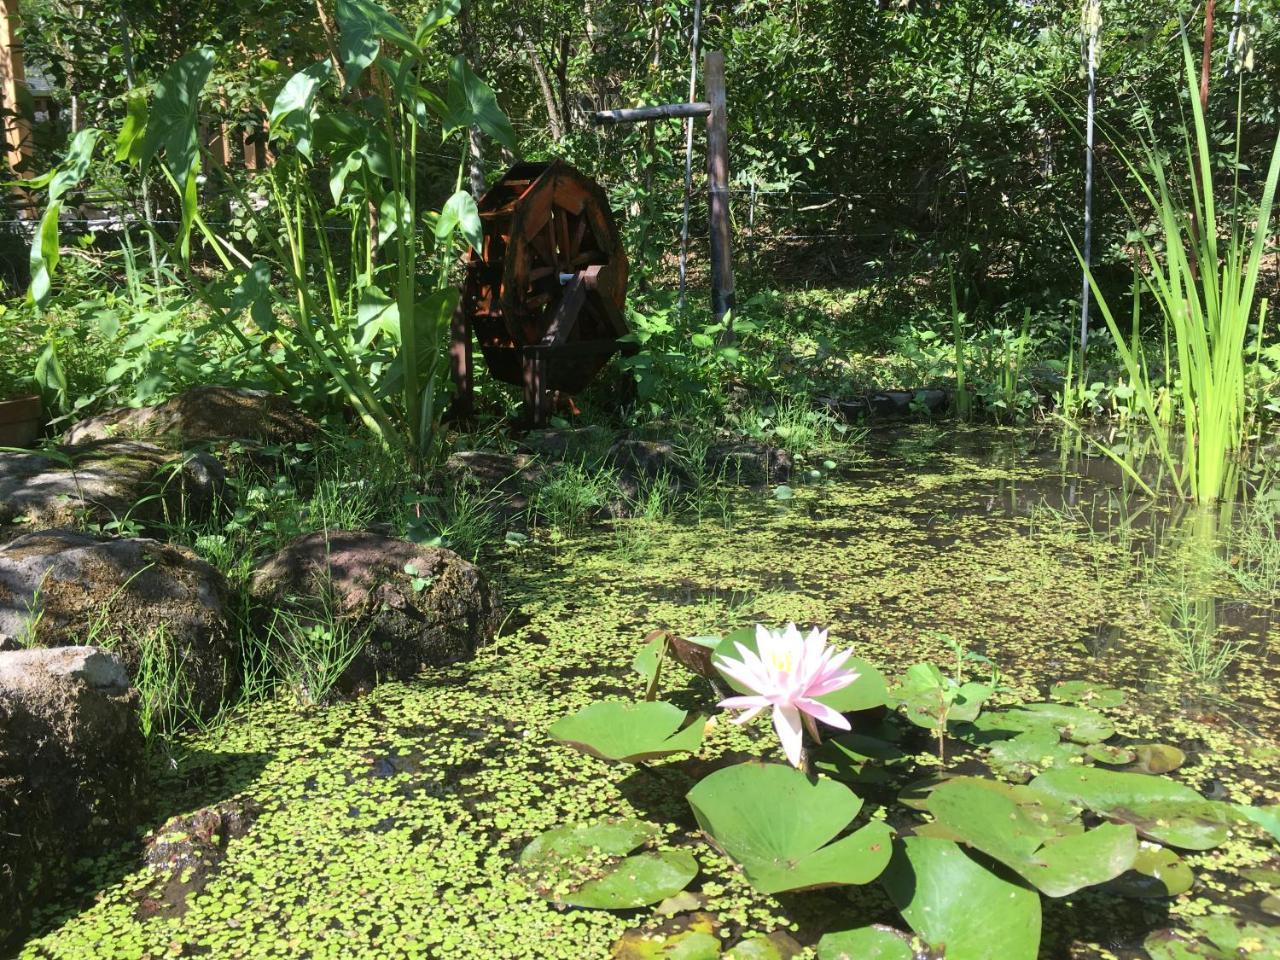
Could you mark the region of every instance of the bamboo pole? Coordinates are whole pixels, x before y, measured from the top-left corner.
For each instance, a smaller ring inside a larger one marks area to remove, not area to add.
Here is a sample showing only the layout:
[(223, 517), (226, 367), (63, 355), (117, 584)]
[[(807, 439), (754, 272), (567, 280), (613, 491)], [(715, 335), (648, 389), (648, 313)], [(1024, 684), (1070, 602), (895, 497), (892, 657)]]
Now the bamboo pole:
[[(679, 280), (678, 311), (683, 314), (686, 298), (687, 274), (687, 261), (692, 185), (693, 117), (685, 119), (685, 171), (681, 239), (679, 259)], [(701, 22), (701, 0), (695, 0), (691, 38), (690, 61), (690, 76), (688, 100), (692, 103), (696, 95), (697, 69)]]

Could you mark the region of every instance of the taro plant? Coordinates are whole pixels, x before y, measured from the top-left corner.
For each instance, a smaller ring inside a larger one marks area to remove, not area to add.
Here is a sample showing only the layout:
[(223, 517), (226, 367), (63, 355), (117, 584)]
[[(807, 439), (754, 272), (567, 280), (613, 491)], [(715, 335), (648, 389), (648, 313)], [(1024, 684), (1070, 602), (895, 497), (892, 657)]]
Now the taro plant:
[[(296, 71), (275, 97), (268, 118), (274, 161), (246, 184), (219, 178), (237, 215), (248, 220), (251, 245), (219, 232), (200, 208), (199, 177), (203, 150), (197, 132), (202, 93), (215, 67), (215, 51), (204, 47), (184, 55), (159, 77), (152, 100), (132, 99), (115, 148), (115, 160), (146, 175), (158, 169), (178, 196), (182, 216), (173, 241), (152, 232), (212, 317), (212, 327), (229, 335), (286, 390), (301, 391), (316, 378), (332, 382), (363, 423), (384, 445), (420, 461), (433, 452), (444, 384), (446, 330), (458, 296), (448, 279), (459, 237), (475, 246), (482, 238), (475, 201), (461, 186), (466, 149), (461, 149), (455, 190), (438, 212), (427, 211), (420, 176), (425, 148), (475, 127), (514, 150), (515, 137), (492, 92), (459, 56), (447, 64), (448, 81), (442, 96), (426, 86), (444, 57), (432, 48), (438, 30), (460, 10), (460, 0), (446, 0), (430, 9), (414, 28), (406, 25), (372, 0), (337, 0), (337, 55)], [(78, 133), (66, 161), (29, 186), (48, 188), (49, 202), (33, 245), (31, 299), (39, 309), (47, 303), (58, 251), (57, 216), (64, 193), (85, 177), (100, 131)], [(221, 275), (207, 283), (190, 263), (193, 235), (221, 268)]]
[[(1280, 174), (1280, 133), (1276, 140), (1251, 232), (1245, 219), (1248, 206), (1239, 188), (1241, 134), (1237, 124), (1231, 212), (1226, 223), (1218, 216), (1212, 174), (1212, 146), (1197, 91), (1198, 75), (1184, 34), (1183, 58), (1193, 124), (1183, 143), (1191, 197), (1187, 200), (1175, 187), (1152, 132), (1143, 152), (1142, 168), (1120, 151), (1130, 172), (1159, 221), (1158, 239), (1149, 239), (1140, 229), (1131, 234), (1140, 245), (1146, 267), (1138, 279), (1156, 305), (1173, 343), (1173, 369), (1166, 372), (1181, 422), (1180, 450), (1163, 423), (1157, 392), (1152, 389), (1142, 348), (1121, 329), (1103, 291), (1086, 265), (1085, 271), (1128, 378), (1141, 419), (1151, 428), (1160, 458), (1168, 468), (1178, 492), (1203, 504), (1232, 495), (1240, 456), (1250, 432), (1250, 404), (1245, 385), (1251, 352), (1255, 363), (1260, 355), (1268, 302), (1256, 294), (1262, 256), (1267, 249), (1271, 215)], [(1116, 454), (1111, 455), (1145, 487), (1145, 482)]]

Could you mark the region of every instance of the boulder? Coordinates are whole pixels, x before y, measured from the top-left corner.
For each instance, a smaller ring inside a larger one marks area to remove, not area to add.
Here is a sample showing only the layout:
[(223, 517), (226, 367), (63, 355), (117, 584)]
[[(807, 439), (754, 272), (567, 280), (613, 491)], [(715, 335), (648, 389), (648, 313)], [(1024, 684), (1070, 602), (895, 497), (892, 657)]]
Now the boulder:
[(788, 451), (764, 444), (747, 441), (718, 443), (710, 446), (705, 455), (706, 466), (713, 474), (723, 478), (727, 482), (753, 486), (784, 483), (790, 479), (793, 468), (793, 458)]
[(504, 521), (509, 522), (525, 514), (529, 503), (528, 490), (546, 476), (546, 469), (528, 454), (507, 454), (485, 451), (459, 451), (450, 455), (443, 465), (441, 476), (446, 483), (456, 489), (461, 488), (486, 500), (488, 504)]
[(379, 679), (408, 679), (426, 667), (441, 666), (470, 658), (496, 632), (501, 616), (498, 598), (478, 569), (448, 549), (419, 546), (408, 541), (357, 531), (326, 531), (297, 538), (257, 568), (251, 580), (250, 594), (265, 616), (283, 608), (303, 619), (324, 617), (325, 604), (348, 624), (353, 636), (364, 636), (363, 646), (341, 678), (338, 687), (348, 690)]
[(233, 440), (279, 443), (301, 442), (312, 438), (319, 429), (315, 423), (288, 399), (265, 391), (218, 386), (197, 386), (155, 405), (140, 407), (118, 407), (79, 422), (67, 430), (64, 439), (68, 445), (110, 439), (146, 439), (181, 448), (191, 444)]
[(65, 647), (0, 653), (0, 953), (17, 942), (29, 919), (32, 906), (57, 887), (72, 863), (79, 857), (94, 855), (106, 844), (131, 834), (138, 822), (145, 768), (145, 750), (138, 717), (138, 692), (130, 687), (124, 666), (114, 655), (94, 647)]
[(205, 453), (176, 453), (155, 445), (128, 441), (109, 441), (62, 448), (55, 454), (0, 452), (0, 542), (27, 530), (131, 520), (144, 526), (178, 518), (199, 519), (208, 516), (222, 500), (226, 474), (217, 460)]
[(631, 438), (622, 438), (611, 447), (604, 461), (618, 472), (618, 486), (624, 500), (633, 502), (639, 498), (647, 487), (655, 483), (665, 483), (678, 493), (692, 486), (692, 480), (682, 456), (669, 441)]
[(237, 673), (237, 653), (230, 627), (226, 586), (220, 573), (189, 550), (148, 539), (105, 540), (65, 530), (51, 530), (21, 536), (0, 548), (0, 635), (7, 635), (23, 646), (55, 647), (78, 642), (99, 642), (116, 652), (134, 677), (144, 657), (165, 656), (166, 662), (180, 669), (184, 695), (193, 711), (209, 716), (221, 706)]
[(530, 431), (521, 438), (520, 445), (524, 449), (549, 461), (569, 461), (577, 463), (598, 460), (614, 441), (614, 434), (605, 427), (598, 425), (589, 425), (584, 427), (552, 428)]

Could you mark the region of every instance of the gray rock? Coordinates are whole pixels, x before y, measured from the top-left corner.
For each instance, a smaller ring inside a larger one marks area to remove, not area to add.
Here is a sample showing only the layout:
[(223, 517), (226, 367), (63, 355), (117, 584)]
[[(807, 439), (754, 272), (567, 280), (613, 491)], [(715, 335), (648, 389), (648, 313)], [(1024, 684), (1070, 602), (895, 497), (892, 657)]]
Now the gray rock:
[(614, 438), (611, 431), (600, 425), (589, 425), (584, 427), (570, 428), (554, 428), (531, 431), (521, 438), (520, 443), (525, 450), (536, 454), (547, 460), (577, 462), (598, 460), (608, 449)]
[(207, 716), (217, 710), (230, 690), (230, 680), (236, 676), (236, 648), (231, 636), (225, 583), (219, 572), (186, 549), (147, 539), (102, 540), (70, 531), (52, 530), (22, 536), (0, 548), (0, 631), (26, 646), (56, 647), (79, 642), (109, 643), (133, 676), (145, 652), (163, 653), (179, 665), (193, 709)]
[(217, 460), (205, 453), (179, 454), (151, 444), (123, 441), (113, 441), (61, 448), (69, 463), (44, 454), (0, 452), (0, 542), (27, 530), (54, 527), (73, 527), (85, 523), (101, 524), (128, 519), (147, 525), (181, 517), (196, 519), (208, 516), (221, 500), (226, 474)]
[(426, 667), (444, 665), (467, 659), (494, 635), (501, 619), (500, 606), (494, 591), (477, 568), (447, 549), (418, 546), (410, 542), (365, 532), (330, 531), (301, 536), (259, 566), (251, 579), (250, 596), (268, 617), (271, 611), (287, 609), (304, 618), (321, 617), (325, 604), (333, 604), (332, 612), (344, 618), (354, 636), (365, 635), (363, 647), (341, 679), (339, 688), (348, 689), (380, 679), (408, 679)]
[(636, 500), (648, 485), (655, 483), (666, 483), (676, 494), (692, 486), (692, 480), (683, 458), (674, 445), (668, 441), (624, 438), (617, 441), (608, 451), (604, 462), (618, 471), (618, 485), (625, 500)]
[(728, 482), (752, 486), (785, 483), (790, 479), (794, 465), (792, 456), (788, 451), (764, 444), (747, 441), (717, 443), (708, 448), (705, 461), (709, 471)]
[(16, 945), (29, 920), (31, 908), (58, 887), (74, 860), (97, 853), (105, 845), (130, 835), (137, 825), (144, 781), (145, 750), (138, 718), (138, 693), (127, 684), (123, 666), (112, 654), (92, 646), (0, 652), (0, 950)]
[(135, 408), (119, 407), (79, 422), (66, 431), (65, 443), (74, 444), (111, 439), (147, 439), (179, 447), (191, 444), (227, 440), (245, 440), (272, 443), (300, 442), (311, 439), (318, 429), (314, 421), (286, 398), (263, 391), (217, 386), (197, 386), (156, 405)]

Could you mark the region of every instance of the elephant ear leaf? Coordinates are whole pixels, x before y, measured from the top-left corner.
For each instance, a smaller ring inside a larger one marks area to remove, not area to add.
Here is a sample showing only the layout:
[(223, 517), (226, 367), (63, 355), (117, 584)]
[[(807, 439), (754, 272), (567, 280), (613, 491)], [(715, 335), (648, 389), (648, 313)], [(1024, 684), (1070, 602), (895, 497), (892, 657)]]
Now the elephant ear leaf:
[(338, 0), (335, 13), (339, 29), (339, 54), (345, 73), (348, 88), (354, 88), (363, 73), (379, 56), (382, 41), (386, 40), (412, 51), (417, 49), (413, 39), (400, 21), (374, 0)]
[(299, 153), (309, 161), (312, 157), (312, 129), (315, 98), (320, 88), (332, 75), (332, 67), (328, 59), (316, 63), (294, 74), (285, 84), (272, 106), (269, 118), (269, 127), (272, 138), (286, 133), (293, 137)]
[(214, 51), (209, 48), (200, 48), (185, 55), (168, 68), (157, 83), (157, 92), (140, 152), (139, 162), (145, 171), (160, 153), (164, 154), (163, 167), (182, 201), (181, 224), (179, 232), (179, 245), (184, 258), (189, 256), (189, 233), (196, 211), (196, 180), (200, 164), (197, 133), (199, 98), (214, 64)]
[(456, 130), (474, 126), (510, 150), (516, 150), (516, 138), (511, 124), (498, 105), (495, 92), (471, 70), (464, 57), (458, 55), (452, 62), (449, 69), (450, 76), (447, 94), (447, 115), (444, 121), (444, 133), (446, 137)]
[(59, 220), (63, 197), (86, 176), (95, 148), (101, 136), (101, 131), (95, 128), (86, 128), (76, 134), (62, 163), (44, 175), (23, 185), (35, 189), (47, 187), (49, 201), (34, 235), (30, 255), (31, 282), (29, 289), (30, 300), (39, 308), (46, 306), (51, 291), (53, 274), (59, 259)]

